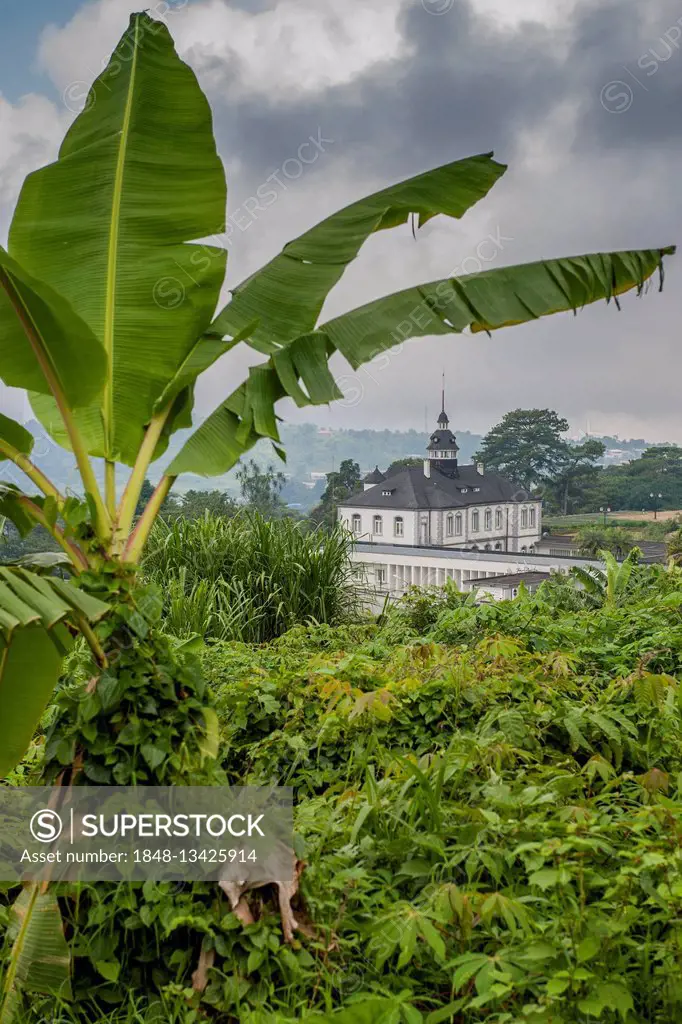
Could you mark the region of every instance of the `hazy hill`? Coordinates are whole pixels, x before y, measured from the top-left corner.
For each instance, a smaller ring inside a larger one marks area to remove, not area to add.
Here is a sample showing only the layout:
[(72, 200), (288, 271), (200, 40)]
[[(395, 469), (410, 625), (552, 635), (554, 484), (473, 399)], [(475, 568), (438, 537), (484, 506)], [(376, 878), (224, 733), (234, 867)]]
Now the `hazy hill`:
[[(271, 464), (284, 471), (291, 482), (285, 493), (287, 500), (310, 504), (319, 496), (324, 484), (319, 482), (313, 491), (303, 485), (339, 467), (343, 459), (354, 459), (364, 473), (378, 465), (382, 470), (398, 458), (424, 455), (428, 435), (420, 431), (328, 430), (309, 423), (282, 425), (281, 432), (287, 455), (286, 465), (281, 463), (269, 442), (260, 442), (253, 450), (250, 456), (263, 466)], [(80, 490), (79, 480), (71, 454), (55, 444), (35, 420), (25, 424), (36, 436), (34, 459), (61, 489)], [(179, 489), (218, 489), (238, 493), (235, 469), (222, 476), (210, 478), (188, 475), (181, 479)], [(604, 460), (610, 462), (638, 458), (647, 445), (644, 440), (624, 441), (614, 437), (603, 437), (603, 441), (611, 453), (620, 452), (620, 457)], [(481, 440), (481, 435), (454, 428), (460, 448), (459, 458), (462, 463), (470, 462)], [(189, 432), (183, 431), (173, 436), (167, 453), (152, 468), (150, 476), (153, 481), (158, 480), (164, 468), (181, 446)], [(23, 475), (5, 463), (2, 474), (20, 483)], [(101, 467), (97, 472), (101, 479)]]

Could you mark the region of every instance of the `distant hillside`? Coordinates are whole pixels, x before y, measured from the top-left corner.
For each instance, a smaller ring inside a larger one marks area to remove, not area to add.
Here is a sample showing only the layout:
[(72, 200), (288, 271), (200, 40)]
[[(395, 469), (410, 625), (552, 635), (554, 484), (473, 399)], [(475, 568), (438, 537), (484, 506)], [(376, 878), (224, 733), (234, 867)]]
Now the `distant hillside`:
[[(308, 505), (316, 500), (323, 486), (319, 481), (314, 490), (305, 488), (321, 475), (336, 469), (345, 458), (358, 462), (363, 473), (377, 465), (384, 470), (394, 460), (409, 456), (422, 456), (426, 447), (428, 435), (419, 431), (329, 430), (308, 423), (282, 425), (281, 434), (287, 457), (286, 465), (281, 463), (269, 442), (261, 441), (249, 455), (263, 466), (272, 463), (290, 478), (289, 499)], [(80, 483), (71, 454), (53, 443), (36, 420), (25, 424), (36, 436), (34, 459), (61, 489), (79, 490)], [(237, 494), (236, 470), (209, 479), (189, 474), (179, 481), (179, 489), (218, 489)], [(648, 443), (643, 440), (624, 441), (614, 437), (600, 438), (608, 450), (605, 462), (612, 463), (640, 457)], [(481, 435), (454, 428), (460, 448), (459, 458), (462, 463), (470, 462), (482, 439)], [(172, 437), (168, 452), (152, 468), (150, 476), (155, 483), (190, 432), (182, 431)], [(19, 483), (23, 475), (11, 470), (11, 477)], [(123, 486), (126, 480), (121, 478), (118, 485)], [(101, 480), (101, 466), (98, 473)]]

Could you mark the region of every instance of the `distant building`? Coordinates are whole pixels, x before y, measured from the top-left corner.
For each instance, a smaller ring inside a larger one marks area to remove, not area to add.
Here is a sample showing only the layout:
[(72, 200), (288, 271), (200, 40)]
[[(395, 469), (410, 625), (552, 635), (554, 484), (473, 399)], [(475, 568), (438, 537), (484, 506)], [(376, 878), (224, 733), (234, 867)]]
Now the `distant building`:
[(457, 456), (459, 449), (445, 410), (443, 393), (442, 408), (422, 466), (396, 467), (384, 473), (377, 467), (363, 479), (364, 491), (346, 499), (338, 506), (338, 517), (359, 540), (377, 543), (422, 547), (439, 546), (475, 551), (532, 552), (542, 536), (541, 503), (521, 485), (498, 473), (486, 471), (482, 464), (459, 466)]
[(550, 572), (536, 571), (523, 571), (467, 581), (462, 586), (462, 590), (476, 590), (479, 598), (491, 598), (495, 600), (512, 600), (518, 596), (521, 585), (530, 593), (535, 593), (544, 582), (550, 578)]

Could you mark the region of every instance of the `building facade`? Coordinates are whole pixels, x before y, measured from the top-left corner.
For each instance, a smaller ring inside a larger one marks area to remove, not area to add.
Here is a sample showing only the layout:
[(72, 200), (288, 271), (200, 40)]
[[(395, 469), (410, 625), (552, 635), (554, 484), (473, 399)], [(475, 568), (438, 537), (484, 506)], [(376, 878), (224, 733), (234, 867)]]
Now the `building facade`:
[(541, 502), (519, 484), (498, 473), (488, 472), (482, 464), (459, 466), (457, 458), (458, 448), (454, 434), (450, 430), (444, 402), (436, 429), (430, 438), (423, 465), (394, 465), (384, 474), (377, 468), (364, 479), (364, 491), (347, 499), (338, 507), (338, 517), (359, 541), (380, 544), (461, 549), (462, 550), (531, 553), (542, 538)]

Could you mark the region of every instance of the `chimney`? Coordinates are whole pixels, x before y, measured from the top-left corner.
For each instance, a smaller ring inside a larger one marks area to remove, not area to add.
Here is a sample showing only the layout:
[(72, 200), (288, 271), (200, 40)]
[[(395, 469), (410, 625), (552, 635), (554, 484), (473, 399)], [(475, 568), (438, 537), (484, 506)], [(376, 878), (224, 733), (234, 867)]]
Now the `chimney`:
[(484, 464), (480, 461), (476, 463), (476, 469), (478, 474), (482, 476), (484, 475)]
[(429, 479), (431, 475), (431, 464), (429, 459), (424, 459), (424, 476)]

